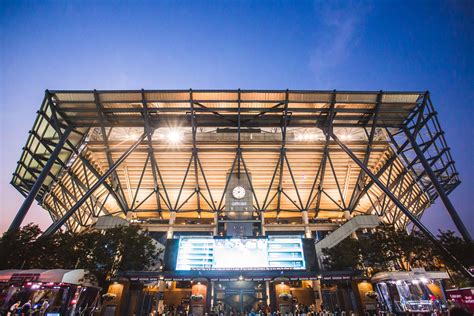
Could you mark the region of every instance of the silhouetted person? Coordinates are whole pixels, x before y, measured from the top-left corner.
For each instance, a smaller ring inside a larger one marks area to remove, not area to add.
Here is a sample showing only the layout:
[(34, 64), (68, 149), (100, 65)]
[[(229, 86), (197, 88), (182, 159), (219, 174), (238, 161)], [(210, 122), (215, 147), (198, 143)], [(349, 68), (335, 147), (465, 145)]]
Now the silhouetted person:
[(16, 315), (18, 310), (20, 307), (21, 301), (18, 301), (11, 306), (7, 315), (9, 316), (12, 315)]
[(31, 302), (31, 300), (28, 300), (21, 308), (21, 314), (24, 315), (29, 315), (31, 312), (32, 307)]
[(449, 310), (448, 315), (451, 316), (471, 316), (474, 314), (468, 311), (463, 308), (455, 306), (450, 309)]

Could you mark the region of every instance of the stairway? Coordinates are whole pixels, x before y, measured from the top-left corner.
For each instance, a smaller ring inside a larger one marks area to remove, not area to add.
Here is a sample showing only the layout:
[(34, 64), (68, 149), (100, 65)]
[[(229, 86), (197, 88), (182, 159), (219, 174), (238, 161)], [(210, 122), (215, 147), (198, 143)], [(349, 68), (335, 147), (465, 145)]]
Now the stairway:
[(360, 229), (369, 228), (373, 228), (377, 227), (380, 223), (380, 218), (376, 215), (360, 215), (354, 217), (320, 241), (316, 245), (316, 252), (319, 257), (322, 253), (322, 249), (327, 248), (331, 248), (335, 246), (348, 237), (354, 232)]

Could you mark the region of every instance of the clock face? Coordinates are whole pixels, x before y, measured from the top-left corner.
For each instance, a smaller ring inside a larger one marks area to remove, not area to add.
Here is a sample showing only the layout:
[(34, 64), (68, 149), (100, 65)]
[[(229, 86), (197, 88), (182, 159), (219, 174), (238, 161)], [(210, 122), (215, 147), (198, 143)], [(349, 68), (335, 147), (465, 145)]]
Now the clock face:
[(241, 199), (245, 197), (245, 189), (241, 186), (235, 186), (237, 187), (233, 188), (232, 193), (233, 197), (237, 199)]

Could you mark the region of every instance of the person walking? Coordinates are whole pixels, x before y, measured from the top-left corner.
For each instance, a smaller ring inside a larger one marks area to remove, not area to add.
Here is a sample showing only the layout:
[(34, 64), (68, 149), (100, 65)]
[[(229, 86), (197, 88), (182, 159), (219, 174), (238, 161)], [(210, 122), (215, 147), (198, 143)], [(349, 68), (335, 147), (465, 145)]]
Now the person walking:
[(21, 315), (23, 316), (23, 315), (27, 316), (25, 315), (30, 315), (32, 309), (31, 300), (28, 300), (21, 308)]
[(45, 299), (42, 304), (40, 308), (40, 316), (42, 316), (46, 314), (47, 310), (49, 307), (49, 303), (47, 299)]
[(14, 303), (10, 308), (8, 314), (7, 312), (7, 316), (12, 316), (17, 314), (17, 310), (19, 309), (21, 302), (22, 301), (18, 301)]

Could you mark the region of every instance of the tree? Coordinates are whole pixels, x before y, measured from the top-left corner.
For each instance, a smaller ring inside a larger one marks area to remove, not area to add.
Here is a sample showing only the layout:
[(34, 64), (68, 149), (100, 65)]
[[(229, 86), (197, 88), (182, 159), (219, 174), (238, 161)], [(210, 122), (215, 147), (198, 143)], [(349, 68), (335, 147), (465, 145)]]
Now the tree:
[(381, 270), (394, 269), (408, 271), (413, 268), (422, 267), (433, 268), (430, 264), (432, 258), (431, 243), (419, 233), (407, 234), (406, 230), (400, 230), (396, 229), (392, 226), (386, 225), (382, 225), (373, 232), (367, 234), (361, 241), (367, 241), (363, 244), (365, 259), (377, 270)]
[(30, 269), (34, 268), (45, 269), (61, 268), (66, 269), (83, 268), (96, 276), (101, 286), (105, 287), (107, 280), (120, 271), (151, 269), (158, 255), (153, 239), (136, 225), (124, 226), (119, 226), (101, 232), (94, 230), (79, 233), (65, 232), (60, 231), (50, 236), (40, 237), (42, 233), (38, 226), (30, 224), (16, 231), (4, 233), (0, 240), (0, 253), (2, 257), (0, 264), (0, 269)]
[(34, 246), (37, 239), (41, 235), (41, 230), (37, 225), (29, 224), (16, 231), (4, 233), (0, 240), (0, 252), (2, 259), (0, 262), (0, 269), (21, 268), (29, 268), (32, 260), (32, 255), (36, 257), (37, 256), (37, 252)]
[(465, 267), (474, 267), (474, 243), (465, 241), (465, 240), (458, 236), (456, 236), (454, 232), (450, 230), (444, 231), (439, 230), (439, 232), (437, 236), (440, 241), (446, 249), (447, 248)]
[[(453, 231), (448, 230), (444, 232), (440, 230), (438, 236), (438, 238), (445, 248), (449, 250), (465, 267), (470, 268), (474, 267), (474, 243), (466, 241), (458, 236), (457, 237)], [(472, 281), (467, 279), (462, 272), (458, 270), (457, 266), (453, 266), (450, 262), (446, 264), (446, 269), (450, 275), (453, 283), (459, 287), (464, 287), (473, 285)], [(440, 258), (440, 254), (438, 249), (434, 249), (433, 255)], [(441, 265), (445, 265), (443, 261), (439, 260)]]
[[(404, 230), (398, 230), (388, 225), (382, 225), (373, 231), (363, 234), (359, 234), (358, 239), (347, 239), (331, 249), (324, 249), (325, 263), (329, 270), (342, 270), (346, 269), (361, 270), (369, 277), (377, 272), (399, 270), (409, 271), (413, 268), (424, 268), (428, 270), (444, 270), (448, 267), (452, 270), (451, 274), (458, 282), (463, 282), (462, 274), (453, 267), (450, 262), (445, 262), (442, 258), (439, 251), (430, 240), (417, 230), (409, 234)], [(466, 242), (451, 231), (444, 232), (440, 231), (438, 237), (442, 244), (467, 267), (474, 266), (474, 243)]]
[(361, 247), (360, 241), (352, 238), (347, 238), (334, 247), (329, 249), (323, 249), (323, 253), (324, 257), (323, 262), (330, 270), (360, 270), (362, 267), (362, 260)]
[(118, 271), (144, 270), (151, 267), (159, 255), (152, 238), (147, 234), (142, 232), (138, 226), (132, 225), (130, 226), (119, 226), (101, 232), (97, 231), (91, 231), (83, 234), (77, 245), (75, 246), (78, 252), (78, 265), (88, 270), (92, 273), (97, 276), (100, 284), (105, 284), (106, 280), (114, 276)]

